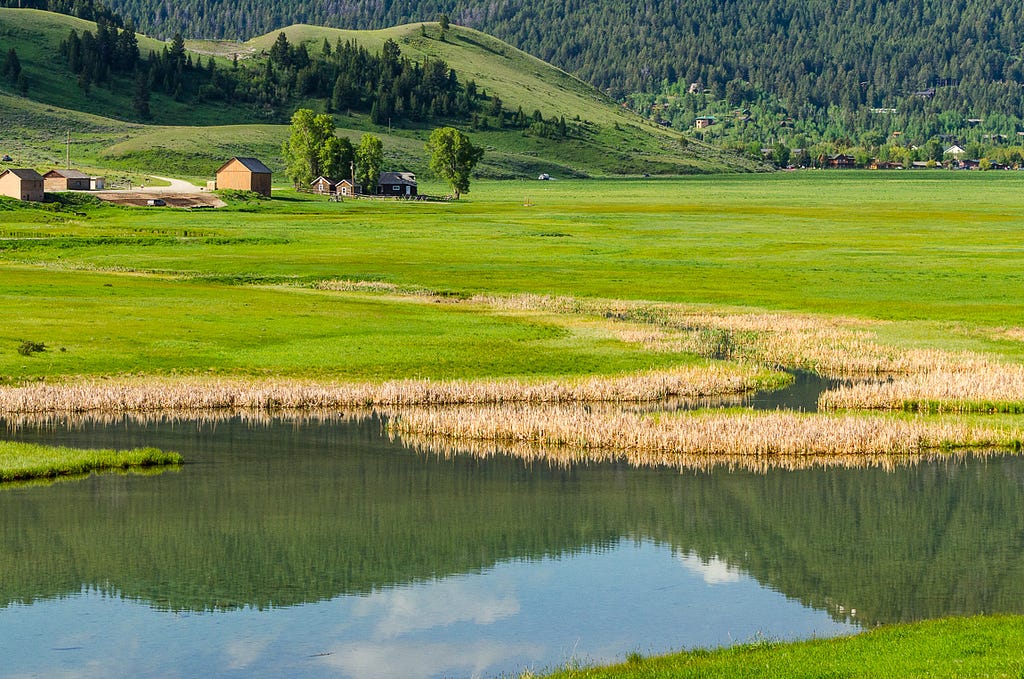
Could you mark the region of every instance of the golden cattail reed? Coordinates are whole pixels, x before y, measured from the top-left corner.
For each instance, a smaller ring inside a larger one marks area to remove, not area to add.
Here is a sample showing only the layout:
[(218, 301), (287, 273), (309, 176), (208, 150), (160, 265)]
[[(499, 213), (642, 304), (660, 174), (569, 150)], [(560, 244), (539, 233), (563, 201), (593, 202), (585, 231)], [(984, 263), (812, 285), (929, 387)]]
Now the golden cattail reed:
[(623, 462), (635, 468), (666, 468), (697, 472), (709, 472), (719, 469), (760, 473), (778, 469), (793, 471), (815, 468), (877, 468), (889, 471), (918, 464), (939, 461), (956, 461), (971, 457), (984, 457), (1003, 452), (990, 449), (955, 450), (950, 452), (930, 450), (915, 454), (877, 454), (833, 455), (808, 454), (794, 455), (714, 455), (679, 452), (619, 451), (614, 450), (541, 445), (529, 442), (504, 442), (458, 439), (443, 436), (408, 433), (399, 435), (392, 432), (392, 438), (422, 454), (440, 456), (443, 460), (465, 455), (486, 459), (497, 456), (511, 456), (533, 464), (543, 464), (566, 469), (592, 463)]
[(965, 365), (953, 366), (894, 378), (888, 381), (859, 383), (838, 387), (819, 396), (819, 407), (823, 409), (864, 409), (911, 410), (949, 412), (1024, 412), (1024, 366), (979, 361)]
[(1008, 447), (1020, 440), (1022, 431), (957, 423), (899, 419), (879, 416), (810, 415), (782, 412), (701, 412), (683, 415), (650, 416), (622, 411), (596, 411), (581, 405), (538, 407), (528, 403), (454, 408), (408, 408), (394, 414), (388, 425), (390, 433), (400, 436), (413, 435), (501, 443), (529, 443), (541, 446), (630, 453), (653, 464), (672, 464), (673, 457), (681, 455), (741, 457), (916, 455), (942, 449), (970, 447), (983, 448)]
[(0, 388), (0, 413), (187, 411), (222, 409), (274, 410), (281, 409), (308, 410), (389, 405), (437, 405), (522, 402), (537, 403), (656, 401), (672, 397), (701, 398), (750, 392), (768, 383), (778, 384), (778, 375), (750, 366), (714, 364), (620, 375), (540, 380), (403, 380), (380, 383), (332, 383), (284, 379), (204, 378), (200, 377), (158, 377), (78, 380), (66, 383), (31, 383), (26, 385)]

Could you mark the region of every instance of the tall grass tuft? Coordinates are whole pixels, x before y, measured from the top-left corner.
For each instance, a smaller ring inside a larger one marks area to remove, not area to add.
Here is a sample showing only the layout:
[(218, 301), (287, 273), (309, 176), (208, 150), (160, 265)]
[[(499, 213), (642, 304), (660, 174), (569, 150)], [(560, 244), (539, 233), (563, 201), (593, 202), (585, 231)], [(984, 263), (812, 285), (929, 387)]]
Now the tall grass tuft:
[(123, 470), (180, 465), (183, 459), (179, 453), (161, 451), (154, 448), (143, 448), (123, 451), (109, 450), (88, 450), (10, 442), (0, 442), (0, 483), (69, 476), (79, 476), (102, 470)]

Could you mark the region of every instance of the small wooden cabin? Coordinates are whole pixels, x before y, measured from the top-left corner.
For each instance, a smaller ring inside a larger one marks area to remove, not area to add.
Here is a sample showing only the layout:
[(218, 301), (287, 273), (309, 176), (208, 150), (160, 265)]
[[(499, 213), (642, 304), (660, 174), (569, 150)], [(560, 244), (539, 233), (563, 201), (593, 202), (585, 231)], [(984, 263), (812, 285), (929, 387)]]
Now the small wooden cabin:
[(74, 191), (76, 190), (87, 191), (91, 189), (91, 176), (75, 169), (56, 169), (50, 171), (43, 175), (45, 191), (52, 192)]
[(311, 189), (313, 192), (326, 195), (330, 195), (335, 193), (337, 183), (335, 181), (323, 176), (318, 176), (311, 184)]
[(42, 202), (44, 198), (44, 180), (42, 175), (32, 169), (18, 168), (11, 168), (0, 173), (0, 194), (24, 201)]
[(344, 179), (336, 183), (335, 189), (337, 194), (343, 196), (353, 196), (362, 194), (362, 186), (358, 184), (354, 184), (350, 179)]
[(417, 182), (414, 174), (409, 172), (385, 172), (380, 175), (377, 188), (377, 194), (385, 196), (408, 197), (417, 195)]
[(218, 189), (232, 189), (256, 192), (269, 197), (271, 193), (271, 187), (272, 171), (257, 159), (249, 157), (235, 157), (227, 162), (216, 171), (216, 184)]

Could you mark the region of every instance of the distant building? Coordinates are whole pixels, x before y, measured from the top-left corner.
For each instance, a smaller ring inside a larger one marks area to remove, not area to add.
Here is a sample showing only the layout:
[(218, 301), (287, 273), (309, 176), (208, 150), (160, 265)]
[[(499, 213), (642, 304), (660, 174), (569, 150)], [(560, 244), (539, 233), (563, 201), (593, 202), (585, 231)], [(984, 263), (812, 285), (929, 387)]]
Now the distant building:
[(954, 144), (944, 150), (944, 155), (951, 156), (958, 159), (963, 156), (967, 152), (963, 148), (958, 145)]
[(380, 175), (377, 186), (377, 195), (394, 196), (417, 196), (417, 182), (414, 174), (407, 172), (385, 172)]
[(316, 193), (323, 194), (334, 194), (336, 185), (335, 181), (323, 176), (318, 176), (311, 184), (311, 190)]
[(362, 186), (358, 184), (354, 184), (350, 179), (343, 179), (336, 184), (335, 190), (337, 195), (344, 196), (353, 196), (362, 194)]
[(75, 190), (87, 191), (91, 189), (91, 176), (78, 170), (70, 169), (56, 169), (50, 171), (43, 175), (45, 191), (52, 192), (74, 191)]
[(257, 159), (250, 157), (234, 157), (216, 171), (216, 185), (218, 189), (232, 189), (256, 192), (269, 197), (271, 193), (271, 187), (272, 171)]
[(829, 167), (837, 169), (850, 169), (855, 167), (856, 159), (852, 156), (845, 154), (840, 154), (828, 157), (826, 164)]
[(707, 116), (703, 116), (695, 119), (695, 125), (696, 129), (702, 129), (707, 128), (713, 125), (716, 120), (712, 117)]
[(90, 177), (90, 190), (100, 191), (105, 189), (105, 177)]
[(0, 173), (0, 195), (8, 196), (19, 200), (39, 202), (44, 201), (44, 180), (42, 175), (32, 169), (16, 168), (11, 168)]

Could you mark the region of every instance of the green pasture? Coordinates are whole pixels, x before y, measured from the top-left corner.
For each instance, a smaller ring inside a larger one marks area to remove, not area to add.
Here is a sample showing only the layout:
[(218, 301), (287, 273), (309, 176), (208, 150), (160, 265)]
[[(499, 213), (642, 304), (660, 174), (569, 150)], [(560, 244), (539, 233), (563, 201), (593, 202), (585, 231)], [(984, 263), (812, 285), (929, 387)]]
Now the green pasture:
[[(883, 341), (907, 346), (984, 351), (1020, 360), (1023, 346), (1007, 329), (1024, 327), (1024, 207), (1019, 200), (1024, 178), (1014, 173), (816, 173), (644, 180), (477, 182), (464, 200), (453, 203), (327, 200), (283, 191), (270, 201), (235, 201), (226, 209), (199, 211), (90, 205), (20, 207), (13, 201), (0, 202), (0, 373), (11, 379), (58, 374), (190, 371), (335, 375), (357, 378), (487, 376), (610, 372), (658, 366), (682, 359), (677, 355), (649, 356), (597, 329), (590, 318), (491, 313), (477, 306), (311, 289), (316, 282), (335, 279), (376, 281), (441, 293), (451, 300), (478, 293), (532, 293), (593, 298), (646, 300), (863, 318), (878, 321), (871, 329)], [(45, 342), (48, 351), (24, 358), (13, 350), (22, 341)]]
[(789, 643), (762, 641), (713, 651), (697, 650), (651, 659), (635, 654), (626, 663), (602, 668), (572, 668), (546, 676), (550, 679), (681, 679), (703, 677), (743, 678), (747, 679), (784, 677), (821, 678), (841, 677), (882, 679), (999, 677), (1016, 679), (1024, 673), (1024, 658), (1020, 651), (1020, 640), (1024, 634), (1024, 617), (988, 617), (944, 619), (913, 624), (888, 626), (850, 637)]

